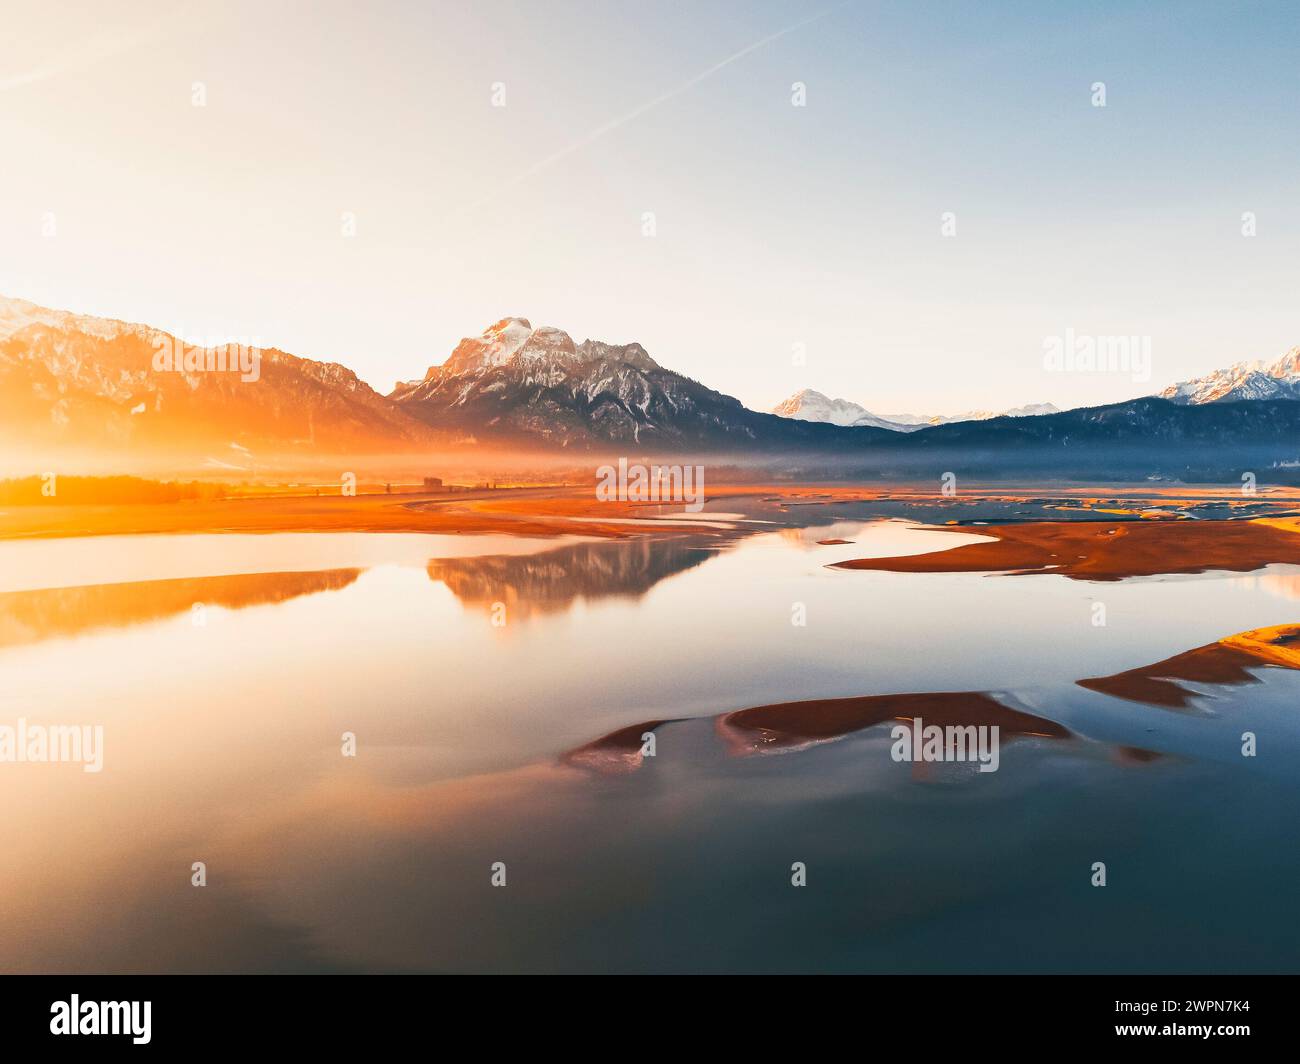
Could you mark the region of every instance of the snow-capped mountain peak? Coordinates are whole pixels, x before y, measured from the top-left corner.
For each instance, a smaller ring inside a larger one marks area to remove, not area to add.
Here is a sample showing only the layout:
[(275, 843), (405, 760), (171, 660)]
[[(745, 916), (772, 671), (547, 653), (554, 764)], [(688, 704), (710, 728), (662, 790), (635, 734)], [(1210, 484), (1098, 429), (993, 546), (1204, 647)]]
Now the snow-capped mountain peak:
[(1038, 416), (1060, 412), (1060, 408), (1051, 403), (1043, 403), (1027, 404), (1003, 412), (1002, 416), (1020, 417), (1025, 416)]
[(842, 399), (830, 399), (823, 394), (810, 389), (804, 389), (774, 407), (771, 412), (780, 416), (808, 421), (822, 422), (844, 426), (885, 428), (896, 431), (909, 432), (930, 426), (964, 421), (985, 420), (1001, 416), (1031, 416), (1060, 412), (1052, 403), (1031, 404), (1003, 411), (971, 411), (953, 415), (875, 414), (858, 404)]
[(1292, 349), (1271, 364), (1256, 360), (1238, 362), (1224, 369), (1173, 385), (1158, 393), (1160, 397), (1182, 405), (1199, 405), (1212, 402), (1263, 399), (1300, 399), (1300, 347)]
[(256, 378), (209, 366), (157, 367), (160, 337), (185, 345), (170, 330), (38, 306), (24, 300), (0, 297), (0, 428), (45, 446), (108, 447), (139, 453), (173, 452), (191, 461), (217, 447), (223, 454), (232, 447), (252, 452), (323, 442), (349, 450), (369, 448), (390, 453), (441, 439), (429, 428), (368, 387), (350, 370), (338, 364), (299, 358), (274, 348), (261, 351)]
[(125, 334), (149, 335), (159, 331), (150, 327), (39, 306), (25, 300), (0, 296), (0, 340), (7, 339), (28, 326), (39, 325), (77, 332), (103, 339), (112, 339)]
[(801, 420), (828, 423), (843, 426), (853, 425), (859, 418), (872, 416), (868, 410), (860, 405), (844, 399), (832, 399), (821, 393), (811, 389), (803, 389), (775, 406), (771, 412), (780, 416)]
[(577, 347), (569, 334), (560, 329), (548, 326), (540, 326), (531, 332), (527, 339), (519, 348), (514, 357), (521, 361), (542, 362), (558, 358), (570, 359), (577, 354)]
[(445, 364), (460, 371), (504, 365), (528, 342), (534, 330), (527, 318), (509, 317), (500, 320), (485, 330), (479, 337), (462, 339)]
[(430, 367), (423, 378), (399, 383), (392, 395), (401, 400), (430, 382), (463, 376), (481, 376), (495, 370), (508, 369), (536, 383), (552, 384), (567, 373), (601, 364), (645, 372), (661, 369), (639, 343), (620, 345), (589, 339), (577, 345), (566, 331), (550, 326), (533, 327), (527, 318), (511, 317), (498, 321), (479, 336), (462, 339), (445, 363)]
[(399, 384), (388, 397), (428, 423), (475, 433), (486, 429), (520, 439), (545, 439), (565, 445), (599, 439), (641, 443), (734, 435), (750, 439), (750, 413), (737, 401), (660, 366), (639, 343), (615, 344), (589, 339), (577, 345), (566, 331), (548, 326), (533, 327), (526, 318), (506, 318), (492, 326), (479, 337), (462, 340), (444, 364), (432, 366), (422, 379)]
[(660, 368), (639, 343), (619, 345), (589, 339), (578, 345), (565, 330), (549, 326), (533, 327), (527, 318), (509, 317), (494, 323), (478, 337), (466, 338), (459, 343), (445, 363), (431, 367), (422, 380), (399, 385), (399, 389), (410, 389), (436, 376), (482, 373), (513, 365), (525, 371), (566, 371), (575, 367), (602, 362), (648, 371)]

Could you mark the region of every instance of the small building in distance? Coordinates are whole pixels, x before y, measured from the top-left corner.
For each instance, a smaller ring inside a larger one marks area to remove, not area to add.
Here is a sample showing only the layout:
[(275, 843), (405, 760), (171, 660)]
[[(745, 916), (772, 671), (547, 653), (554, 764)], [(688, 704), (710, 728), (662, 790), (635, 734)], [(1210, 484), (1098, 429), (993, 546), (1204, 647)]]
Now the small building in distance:
[(443, 480), (437, 477), (426, 477), (423, 478), (423, 487), (425, 492), (437, 493), (445, 491)]

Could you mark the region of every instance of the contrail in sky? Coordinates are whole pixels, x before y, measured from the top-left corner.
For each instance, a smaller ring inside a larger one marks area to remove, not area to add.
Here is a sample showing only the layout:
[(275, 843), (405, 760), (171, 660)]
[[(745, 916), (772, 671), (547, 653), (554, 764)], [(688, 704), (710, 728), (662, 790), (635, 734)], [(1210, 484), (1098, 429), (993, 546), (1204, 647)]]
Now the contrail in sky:
[(168, 35), (184, 22), (192, 33), (202, 27), (193, 19), (196, 3), (174, 4), (167, 15), (121, 29), (115, 33), (104, 34), (62, 47), (58, 58), (14, 74), (0, 74), (0, 92), (35, 84), (81, 70), (125, 52)]
[(0, 91), (7, 90), (44, 81), (70, 71), (75, 71), (118, 54), (139, 43), (141, 37), (128, 35), (116, 37), (103, 37), (86, 42), (67, 51), (58, 59), (13, 75), (0, 78)]
[(489, 193), (455, 213), (461, 214), (476, 208), (505, 190), (517, 185), (662, 104), (684, 93), (733, 63), (777, 40), (823, 18), (847, 4), (850, 0), (841, 2), (770, 34), (717, 62), (681, 84), (668, 90), (625, 113), (595, 128), (577, 140), (525, 168), (510, 179), (500, 184)]

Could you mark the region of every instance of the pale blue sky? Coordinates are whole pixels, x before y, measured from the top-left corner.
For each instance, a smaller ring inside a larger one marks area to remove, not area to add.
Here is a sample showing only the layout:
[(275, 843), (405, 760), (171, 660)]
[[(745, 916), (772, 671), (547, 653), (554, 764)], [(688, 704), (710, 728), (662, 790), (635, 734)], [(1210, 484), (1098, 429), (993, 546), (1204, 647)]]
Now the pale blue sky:
[[(8, 46), (0, 60), (0, 292), (72, 309), (152, 322), (200, 338), (225, 333), (348, 364), (381, 391), (442, 361), (459, 339), (508, 314), (614, 342), (640, 341), (660, 361), (761, 408), (807, 386), (884, 411), (946, 412), (1050, 400), (1062, 406), (1118, 400), (1245, 358), (1275, 358), (1299, 342), (1300, 9), (1291, 4), (1162, 4), (689, 2), (223, 3), (88, 2), (59, 5), (3, 0)], [(1044, 372), (1043, 339), (1063, 332), (1151, 336), (1152, 379)], [(942, 212), (956, 213), (957, 237), (940, 237)], [(1258, 236), (1241, 236), (1242, 212), (1257, 213)], [(357, 236), (340, 236), (342, 212), (356, 212)], [(1106, 82), (1107, 107), (1090, 105), (1094, 81)], [(793, 82), (807, 84), (807, 107), (791, 106)], [(506, 107), (491, 107), (492, 83), (505, 82)], [(191, 106), (193, 82), (206, 87), (207, 107)], [(656, 236), (641, 235), (644, 211), (655, 212)], [(792, 365), (793, 345), (805, 346), (806, 366)], [(41, 233), (51, 211), (58, 235)]]

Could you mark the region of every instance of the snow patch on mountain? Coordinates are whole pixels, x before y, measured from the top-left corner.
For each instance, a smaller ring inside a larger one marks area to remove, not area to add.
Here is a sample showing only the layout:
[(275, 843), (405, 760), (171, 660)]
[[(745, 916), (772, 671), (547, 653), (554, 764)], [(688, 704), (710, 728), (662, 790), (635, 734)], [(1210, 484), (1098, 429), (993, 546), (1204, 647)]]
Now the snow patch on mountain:
[(735, 400), (660, 366), (639, 343), (617, 344), (591, 339), (576, 344), (568, 333), (550, 326), (533, 327), (526, 318), (506, 318), (474, 337), (462, 340), (444, 363), (432, 366), (422, 379), (398, 384), (388, 397), (429, 424), (468, 430), (489, 425), (499, 436), (548, 441), (563, 446), (601, 441), (679, 443), (685, 440), (746, 443), (754, 438), (753, 414)]
[(1052, 403), (1031, 404), (1002, 411), (970, 411), (955, 415), (874, 414), (859, 404), (844, 399), (831, 399), (811, 389), (804, 389), (774, 407), (771, 412), (777, 415), (802, 420), (828, 423), (843, 426), (868, 426), (908, 432), (935, 425), (959, 422), (985, 420), (1002, 416), (1032, 416), (1060, 412)]
[(132, 324), (116, 320), (77, 314), (66, 311), (43, 307), (24, 300), (0, 296), (0, 340), (5, 340), (31, 325), (41, 325), (109, 340), (128, 334), (147, 336), (159, 333), (156, 329), (146, 326)]
[(1059, 413), (1060, 409), (1050, 402), (1024, 405), (1000, 411), (978, 410), (969, 411), (950, 416), (942, 415), (923, 417), (926, 424), (944, 424), (960, 422), (989, 420), (998, 417), (1020, 417)]
[(343, 365), (302, 359), (275, 349), (261, 351), (260, 373), (256, 384), (224, 371), (155, 369), (160, 338), (184, 346), (173, 334), (154, 327), (42, 307), (27, 301), (0, 296), (0, 429), (20, 430), (31, 439), (145, 449), (175, 445), (192, 449), (237, 437), (263, 448), (316, 440), (317, 430), (336, 447), (395, 450), (440, 439), (429, 428), (368, 387)]
[(804, 389), (785, 400), (772, 409), (771, 413), (792, 419), (846, 426), (866, 424), (903, 431), (905, 426), (885, 422), (859, 404), (843, 399), (833, 399), (812, 389)]
[(1243, 361), (1206, 375), (1173, 385), (1157, 394), (1161, 397), (1182, 405), (1200, 405), (1206, 403), (1266, 399), (1300, 399), (1300, 347), (1292, 349), (1271, 364), (1261, 360)]

